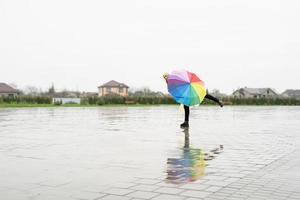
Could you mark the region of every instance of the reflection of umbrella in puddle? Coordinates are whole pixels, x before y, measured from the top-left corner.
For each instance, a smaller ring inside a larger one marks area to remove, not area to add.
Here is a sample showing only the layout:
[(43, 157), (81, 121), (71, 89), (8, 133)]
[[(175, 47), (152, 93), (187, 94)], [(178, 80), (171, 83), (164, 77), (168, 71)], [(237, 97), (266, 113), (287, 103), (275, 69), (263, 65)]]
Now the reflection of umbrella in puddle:
[(202, 149), (190, 148), (189, 141), (189, 129), (184, 129), (185, 137), (185, 144), (183, 149), (182, 147), (182, 154), (180, 158), (168, 158), (167, 163), (167, 174), (166, 181), (172, 183), (176, 184), (192, 182), (198, 180), (205, 175), (206, 161), (214, 159), (216, 157), (213, 155), (222, 153), (223, 149), (223, 145), (220, 145), (220, 148), (217, 148), (210, 151), (210, 153), (205, 153)]
[(205, 165), (204, 156), (201, 149), (190, 149), (188, 150), (184, 150), (183, 155), (183, 157), (178, 159), (176, 158), (169, 158), (167, 164), (168, 164), (167, 175), (167, 180), (173, 183), (177, 183), (192, 182), (197, 180), (203, 176), (205, 171)]
[(204, 154), (203, 150), (199, 149), (189, 148), (189, 134), (188, 129), (184, 129), (185, 137), (185, 146), (184, 146), (181, 158), (168, 158), (167, 163), (167, 176), (166, 180), (169, 182), (177, 184), (181, 183), (192, 182), (197, 180), (204, 176), (205, 172), (205, 166), (206, 166), (204, 158)]

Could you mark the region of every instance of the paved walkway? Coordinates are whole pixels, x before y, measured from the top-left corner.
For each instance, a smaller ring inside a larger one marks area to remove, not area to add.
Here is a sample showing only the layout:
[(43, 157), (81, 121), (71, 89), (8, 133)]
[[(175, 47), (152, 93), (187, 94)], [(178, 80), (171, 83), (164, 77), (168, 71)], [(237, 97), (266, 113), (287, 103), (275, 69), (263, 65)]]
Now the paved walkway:
[(239, 200), (243, 199), (256, 200), (270, 200), (268, 199), (281, 200), (288, 199), (293, 200), (300, 199), (300, 176), (299, 172), (300, 168), (300, 152), (299, 150), (283, 157), (260, 169), (253, 169), (248, 175), (244, 175), (244, 173), (236, 174), (235, 176), (229, 177), (214, 175), (208, 175), (199, 181), (194, 183), (174, 185), (166, 182), (159, 178), (138, 178), (131, 182), (122, 182), (116, 185), (116, 183), (113, 188), (102, 189), (99, 193), (100, 187), (86, 189), (86, 191), (79, 193), (82, 197), (74, 197), (74, 199), (80, 199), (84, 200), (91, 199), (116, 200), (136, 200), (140, 199), (165, 200), (194, 200), (198, 199), (217, 200), (221, 200), (225, 199), (232, 200)]
[(213, 107), (205, 107), (192, 111), (191, 129), (184, 132), (177, 127), (182, 118), (174, 107), (153, 107), (148, 108), (117, 108), (103, 109), (81, 108), (45, 109), (12, 109), (0, 110), (0, 200), (133, 200), (144, 199), (159, 200), (234, 199), (300, 199), (300, 148), (300, 129), (299, 125), (300, 111), (299, 107), (230, 107), (219, 110)]
[(268, 199), (280, 200), (287, 199), (300, 199), (300, 152), (299, 150), (285, 156), (265, 167), (225, 187), (210, 195), (206, 199), (250, 199), (255, 199), (259, 200)]
[(101, 197), (95, 199), (116, 200), (142, 199), (165, 200), (194, 200), (198, 199), (217, 200), (224, 200), (222, 199), (235, 200), (247, 199), (250, 200), (267, 200), (271, 199), (276, 200), (281, 200), (288, 199), (293, 200), (300, 199), (300, 151), (298, 150), (277, 160), (266, 166), (260, 169), (253, 169), (250, 174), (245, 176), (242, 174), (226, 178), (223, 176), (210, 175), (195, 183), (179, 185), (175, 186), (162, 182), (158, 179), (139, 179), (133, 182), (132, 185), (128, 184), (122, 185), (118, 188), (111, 189), (100, 194)]

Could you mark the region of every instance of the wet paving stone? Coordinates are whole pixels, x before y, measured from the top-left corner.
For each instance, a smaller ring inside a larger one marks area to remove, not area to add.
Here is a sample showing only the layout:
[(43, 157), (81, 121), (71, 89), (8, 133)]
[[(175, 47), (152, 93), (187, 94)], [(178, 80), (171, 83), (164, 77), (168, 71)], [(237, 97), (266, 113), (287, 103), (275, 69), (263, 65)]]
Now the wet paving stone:
[(133, 190), (120, 188), (113, 188), (103, 191), (104, 193), (116, 195), (125, 195), (130, 193), (134, 191)]
[(156, 190), (160, 188), (160, 186), (152, 185), (147, 185), (139, 184), (139, 185), (129, 188), (131, 189), (141, 191), (152, 191)]
[(154, 197), (159, 195), (158, 193), (143, 191), (137, 191), (132, 193), (131, 193), (126, 196), (137, 198), (146, 199), (152, 199)]
[(183, 200), (187, 199), (185, 197), (181, 197), (176, 195), (161, 194), (160, 195), (153, 198), (152, 200)]
[(158, 193), (169, 194), (177, 194), (183, 192), (184, 190), (176, 188), (160, 187), (162, 188), (160, 188), (154, 191)]
[(130, 200), (131, 198), (123, 196), (112, 195), (108, 195), (99, 199), (104, 200)]
[(204, 198), (210, 195), (211, 194), (210, 192), (200, 191), (193, 190), (190, 190), (186, 191), (180, 194), (183, 196), (198, 198)]

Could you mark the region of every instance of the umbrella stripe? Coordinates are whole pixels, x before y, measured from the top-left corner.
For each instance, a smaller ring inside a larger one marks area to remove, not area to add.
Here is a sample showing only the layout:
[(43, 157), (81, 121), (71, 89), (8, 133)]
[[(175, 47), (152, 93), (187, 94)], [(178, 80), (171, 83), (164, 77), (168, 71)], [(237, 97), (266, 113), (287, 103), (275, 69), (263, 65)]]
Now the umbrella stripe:
[(188, 77), (187, 71), (183, 70), (179, 70), (181, 71), (174, 71), (171, 73), (171, 77), (173, 75), (180, 77), (183, 77), (181, 78), (187, 82), (190, 82), (189, 75)]
[(193, 105), (200, 104), (200, 100), (199, 97), (192, 87), (190, 87), (188, 91), (184, 97), (183, 99), (180, 99), (180, 103), (184, 103), (182, 104), (189, 106)]
[(205, 89), (205, 83), (204, 82), (200, 80), (201, 81), (192, 82), (190, 83), (202, 85)]
[(193, 77), (194, 76), (196, 75), (192, 73), (187, 71), (188, 77), (189, 77), (189, 81), (190, 83)]
[(187, 82), (182, 80), (176, 79), (170, 79), (169, 77), (168, 81), (168, 85), (172, 85), (173, 87), (173, 85), (178, 86), (176, 85), (190, 84)]
[(190, 95), (191, 91), (190, 93), (191, 87), (189, 87), (188, 92), (187, 91), (188, 95), (184, 95), (183, 103), (184, 105), (188, 105), (189, 106), (191, 102), (191, 96)]
[(195, 74), (191, 79), (192, 84), (194, 82), (201, 82), (201, 84), (204, 84), (204, 82), (199, 79)]
[(192, 92), (192, 96), (193, 100), (192, 103), (193, 105), (200, 104), (201, 100), (199, 95), (196, 90), (192, 87), (191, 88)]
[(193, 88), (196, 92), (200, 98), (201, 100), (202, 101), (206, 95), (206, 90), (202, 85), (198, 84), (195, 84), (193, 83), (191, 84)]
[(190, 78), (190, 82), (202, 82), (204, 85), (203, 81), (201, 81), (197, 75), (193, 73), (189, 72), (186, 73), (188, 73)]
[[(183, 88), (191, 85), (187, 83), (183, 83), (185, 84), (181, 84), (175, 85), (176, 84), (170, 85), (168, 85), (168, 89), (178, 93), (181, 94), (180, 92), (183, 92), (182, 89)], [(173, 90), (173, 89), (175, 89), (178, 88), (178, 90), (177, 91)]]
[(196, 91), (198, 95), (204, 97), (206, 95), (206, 91), (205, 87), (201, 86), (203, 85), (195, 84), (191, 84), (192, 86)]
[(177, 97), (177, 98), (185, 95), (186, 93), (186, 92), (190, 86), (189, 84), (184, 84), (186, 85), (182, 85), (175, 87), (173, 87), (169, 86), (168, 88), (169, 92), (173, 95), (171, 96)]
[(195, 95), (194, 95), (192, 87), (190, 87), (189, 94), (190, 95), (186, 96), (185, 100), (186, 102), (184, 103), (188, 104), (192, 104), (194, 101), (194, 99)]
[(173, 79), (182, 81), (187, 83), (191, 83), (190, 82), (186, 80), (184, 79), (186, 78), (175, 75), (171, 75), (168, 77), (168, 81), (169, 80)]

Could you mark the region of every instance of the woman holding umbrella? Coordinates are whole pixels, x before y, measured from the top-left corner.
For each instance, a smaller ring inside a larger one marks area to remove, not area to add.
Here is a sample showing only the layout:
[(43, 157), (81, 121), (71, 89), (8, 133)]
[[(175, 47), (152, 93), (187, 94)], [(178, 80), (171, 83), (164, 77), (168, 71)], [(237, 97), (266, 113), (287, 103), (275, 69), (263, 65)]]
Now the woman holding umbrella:
[(183, 123), (179, 126), (182, 128), (188, 128), (189, 126), (189, 115), (190, 111), (189, 107), (195, 105), (200, 104), (205, 98), (211, 100), (215, 102), (221, 107), (223, 107), (223, 104), (216, 98), (211, 95), (208, 94), (206, 88), (205, 90), (204, 82), (198, 78), (195, 74), (188, 71), (182, 70), (180, 71), (174, 71), (170, 74), (164, 74), (163, 76), (167, 83), (169, 93), (171, 94), (175, 101), (184, 105), (185, 115), (184, 123)]

